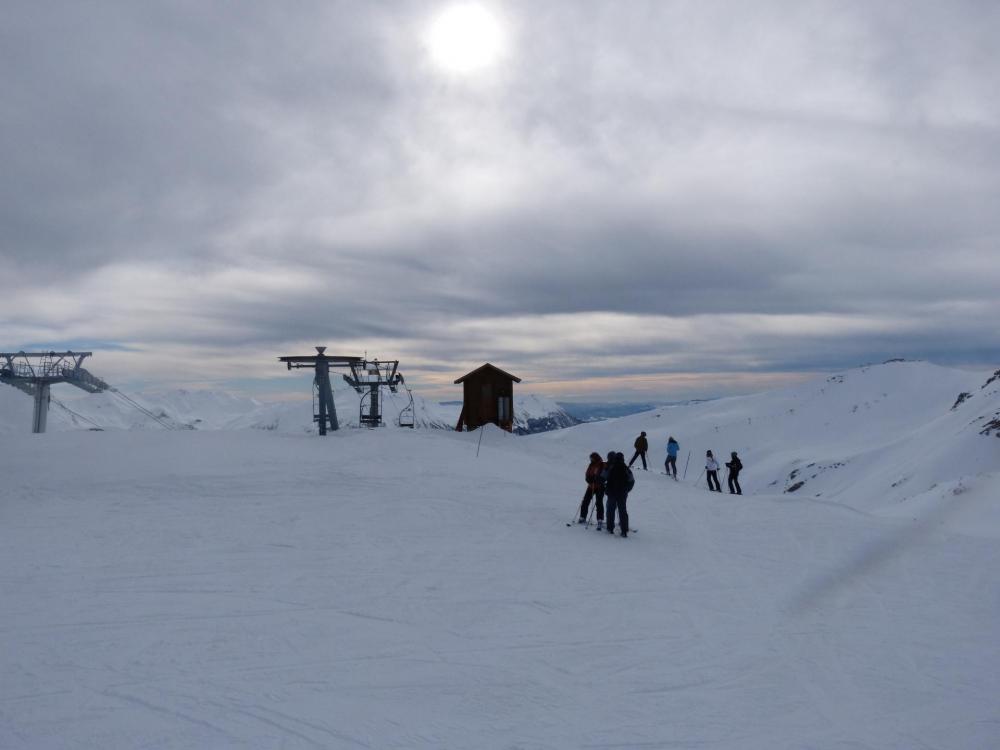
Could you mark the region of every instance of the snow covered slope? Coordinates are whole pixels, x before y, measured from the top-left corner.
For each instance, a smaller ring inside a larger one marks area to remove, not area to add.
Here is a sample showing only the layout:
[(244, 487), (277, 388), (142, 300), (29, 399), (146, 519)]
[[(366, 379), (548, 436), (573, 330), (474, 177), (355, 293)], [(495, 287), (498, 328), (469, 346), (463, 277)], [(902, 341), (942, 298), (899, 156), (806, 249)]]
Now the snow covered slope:
[[(84, 394), (69, 386), (57, 386), (53, 391), (48, 430), (53, 431), (72, 429), (163, 429), (157, 418), (172, 426), (193, 429), (262, 429), (296, 433), (315, 433), (312, 402), (307, 398), (290, 402), (267, 403), (218, 391), (200, 391), (180, 390), (157, 393), (128, 394), (130, 398), (155, 415), (155, 419), (137, 409), (116, 393)], [(515, 432), (527, 434), (580, 424), (554, 402), (544, 397), (518, 393), (515, 399)], [(10, 387), (0, 388), (0, 431), (22, 433), (31, 429), (31, 398)], [(414, 392), (415, 424), (417, 428), (454, 429), (461, 407), (429, 401)], [(346, 426), (358, 426), (360, 396), (349, 388), (336, 388), (334, 394), (340, 423)], [(409, 403), (405, 393), (394, 394), (384, 388), (381, 393), (384, 422), (388, 425), (398, 425), (399, 414)]]
[[(865, 505), (867, 488), (859, 483), (834, 505), (780, 492), (733, 498), (642, 471), (629, 503), (635, 533), (625, 540), (568, 522), (583, 491), (581, 446), (615, 447), (639, 425), (599, 423), (530, 437), (431, 430), (346, 430), (324, 438), (271, 431), (71, 431), (1, 437), (0, 628), (0, 747), (20, 750), (377, 748), (698, 748), (744, 750), (819, 748), (991, 748), (1000, 745), (1000, 657), (997, 640), (1000, 541), (953, 534), (936, 523), (873, 516), (846, 508)], [(832, 423), (846, 422), (870, 372), (847, 373), (843, 382), (754, 402), (775, 408), (771, 429), (799, 434), (783, 421), (789, 408), (809, 413), (809, 396), (836, 399), (846, 413), (817, 412)], [(726, 426), (744, 416), (731, 401), (704, 422)], [(997, 498), (1000, 486), (994, 473), (979, 488)], [(897, 414), (895, 428), (920, 429)], [(994, 449), (1000, 440), (972, 433)]]
[[(165, 424), (173, 428), (200, 429), (222, 429), (237, 416), (261, 409), (262, 405), (255, 400), (222, 392), (178, 390), (159, 393), (124, 394), (112, 392), (87, 394), (67, 385), (53, 386), (47, 427), (48, 431), (100, 429), (117, 430), (163, 429)], [(0, 388), (0, 432), (20, 434), (31, 431), (32, 398), (6, 385)]]
[[(753, 395), (666, 408), (546, 435), (543, 442), (575, 447), (582, 462), (591, 450), (628, 452), (637, 433), (645, 429), (651, 445), (651, 469), (662, 472), (667, 437), (674, 436), (681, 444), (679, 464), (682, 473), (690, 451), (689, 481), (700, 475), (706, 450), (712, 450), (718, 459), (728, 462), (730, 451), (738, 451), (745, 468), (740, 479), (745, 494), (778, 493), (844, 503), (858, 509), (906, 515), (912, 509), (976, 489), (983, 475), (1000, 472), (1000, 431), (988, 427), (1000, 414), (1000, 379), (990, 380), (991, 375), (941, 367), (924, 362), (892, 362), (851, 370), (799, 386)], [(1000, 511), (993, 502), (992, 522), (1000, 529)], [(982, 522), (980, 514), (972, 514), (968, 530)], [(950, 520), (960, 524), (962, 503), (953, 503), (958, 517)], [(956, 404), (961, 393), (971, 394)]]
[[(228, 429), (259, 429), (298, 434), (317, 434), (317, 428), (313, 420), (313, 405), (311, 401), (294, 401), (283, 403), (262, 405), (258, 408), (234, 417), (224, 426)], [(414, 393), (415, 427), (425, 429), (454, 429), (454, 421), (449, 422), (448, 411)], [(358, 427), (360, 414), (360, 397), (351, 389), (336, 389), (334, 395), (339, 425), (343, 427)], [(404, 393), (391, 394), (387, 389), (382, 389), (382, 405), (383, 422), (387, 425), (398, 425), (400, 413), (410, 402)]]

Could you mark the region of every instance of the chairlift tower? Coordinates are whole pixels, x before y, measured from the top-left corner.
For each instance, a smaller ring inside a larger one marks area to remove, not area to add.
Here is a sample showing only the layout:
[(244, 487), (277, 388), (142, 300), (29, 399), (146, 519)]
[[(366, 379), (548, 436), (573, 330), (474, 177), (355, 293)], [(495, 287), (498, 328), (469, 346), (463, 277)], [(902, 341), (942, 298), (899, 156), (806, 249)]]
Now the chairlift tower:
[(279, 361), (286, 363), (288, 369), (314, 368), (314, 397), (318, 408), (314, 409), (313, 421), (318, 423), (319, 435), (327, 435), (327, 429), (337, 431), (339, 427), (329, 373), (331, 367), (344, 366), (352, 367), (363, 360), (358, 357), (325, 355), (326, 346), (316, 346), (317, 355), (309, 356), (292, 356), (278, 357)]
[[(384, 361), (364, 359), (350, 364), (351, 374), (343, 376), (344, 380), (363, 396), (360, 403), (359, 424), (378, 428), (382, 423), (380, 396), (380, 387), (387, 386), (391, 393), (397, 393), (400, 385), (405, 387), (403, 376), (398, 372), (399, 360)], [(411, 403), (405, 408), (412, 412), (412, 394), (407, 387)], [(412, 422), (404, 425), (401, 418), (400, 425), (413, 427)]]
[(81, 366), (84, 359), (92, 356), (92, 352), (35, 352), (29, 353), (21, 351), (14, 353), (0, 353), (0, 381), (16, 388), (34, 397), (33, 433), (44, 433), (47, 425), (47, 415), (51, 396), (50, 389), (53, 384), (65, 382), (90, 393), (97, 393), (110, 389), (109, 384), (93, 375)]

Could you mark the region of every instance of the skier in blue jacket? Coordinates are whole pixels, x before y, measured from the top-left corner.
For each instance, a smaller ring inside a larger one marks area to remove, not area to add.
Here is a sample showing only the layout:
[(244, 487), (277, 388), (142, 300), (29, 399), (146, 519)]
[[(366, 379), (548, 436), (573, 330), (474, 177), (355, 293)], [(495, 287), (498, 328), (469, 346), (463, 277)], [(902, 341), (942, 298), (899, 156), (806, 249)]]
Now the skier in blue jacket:
[(679, 443), (670, 435), (667, 445), (667, 456), (665, 464), (667, 474), (672, 475), (675, 480), (677, 479), (677, 472), (676, 461), (679, 449)]

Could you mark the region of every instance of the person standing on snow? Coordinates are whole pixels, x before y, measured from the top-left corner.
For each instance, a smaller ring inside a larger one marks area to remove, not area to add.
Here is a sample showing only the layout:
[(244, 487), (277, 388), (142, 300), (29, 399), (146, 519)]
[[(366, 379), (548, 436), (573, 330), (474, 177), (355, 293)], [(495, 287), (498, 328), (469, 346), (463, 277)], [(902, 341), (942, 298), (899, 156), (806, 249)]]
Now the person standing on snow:
[(721, 492), (721, 486), (718, 479), (717, 473), (719, 468), (719, 464), (714, 457), (712, 451), (708, 450), (706, 454), (706, 463), (705, 468), (708, 484), (711, 491)]
[(590, 456), (590, 463), (586, 469), (585, 476), (587, 483), (587, 488), (581, 504), (579, 523), (585, 523), (588, 518), (589, 507), (591, 499), (594, 498), (598, 529), (602, 527), (604, 519), (604, 503), (605, 485), (602, 476), (605, 466), (600, 454), (593, 452)]
[(627, 495), (634, 485), (634, 477), (631, 471), (625, 464), (624, 454), (616, 453), (607, 472), (607, 481), (606, 485), (607, 501), (606, 513), (608, 533), (614, 534), (616, 510), (619, 516), (620, 534), (622, 538), (627, 537), (629, 529), (629, 518), (627, 510)]
[(677, 472), (676, 461), (679, 449), (679, 443), (670, 435), (667, 445), (667, 456), (665, 464), (667, 476), (671, 475), (671, 469), (672, 471), (672, 475), (675, 480), (677, 479)]
[(628, 467), (632, 465), (637, 458), (641, 457), (643, 469), (647, 471), (646, 453), (648, 450), (648, 442), (644, 430), (636, 439), (634, 443), (635, 453), (629, 462)]
[(615, 451), (609, 451), (603, 469), (600, 474), (600, 478), (606, 485), (609, 472), (614, 462), (614, 460), (617, 454)]
[(728, 485), (730, 494), (742, 494), (741, 488), (738, 481), (739, 474), (743, 466), (735, 451), (731, 453), (731, 461), (725, 464), (729, 471), (728, 478)]

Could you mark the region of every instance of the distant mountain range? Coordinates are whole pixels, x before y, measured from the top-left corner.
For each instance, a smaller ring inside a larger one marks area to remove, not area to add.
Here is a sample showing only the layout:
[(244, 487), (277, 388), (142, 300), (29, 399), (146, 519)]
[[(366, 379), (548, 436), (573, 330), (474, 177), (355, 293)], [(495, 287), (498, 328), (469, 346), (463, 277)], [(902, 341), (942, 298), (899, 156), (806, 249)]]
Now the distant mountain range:
[[(317, 431), (312, 419), (313, 407), (310, 400), (268, 403), (219, 391), (189, 390), (128, 394), (128, 400), (117, 393), (81, 394), (72, 388), (55, 386), (50, 407), (48, 430), (97, 429), (129, 430), (140, 429), (193, 429), (202, 430), (257, 429), (294, 433), (311, 433)], [(515, 398), (515, 433), (529, 434), (572, 426), (581, 423), (551, 399), (530, 394), (518, 394)], [(30, 431), (32, 399), (10, 387), (0, 387), (0, 432), (21, 433)], [(455, 429), (462, 402), (436, 403), (414, 394), (414, 426), (423, 429)], [(360, 397), (351, 389), (336, 389), (335, 401), (339, 422), (344, 428), (359, 425)], [(400, 412), (410, 403), (404, 393), (392, 393), (383, 388), (382, 397), (383, 422), (390, 426), (398, 425)]]
[(571, 416), (581, 422), (591, 422), (620, 417), (651, 410), (664, 403), (615, 403), (593, 402), (557, 402), (558, 406)]

